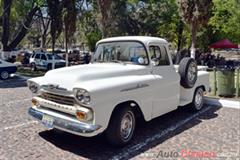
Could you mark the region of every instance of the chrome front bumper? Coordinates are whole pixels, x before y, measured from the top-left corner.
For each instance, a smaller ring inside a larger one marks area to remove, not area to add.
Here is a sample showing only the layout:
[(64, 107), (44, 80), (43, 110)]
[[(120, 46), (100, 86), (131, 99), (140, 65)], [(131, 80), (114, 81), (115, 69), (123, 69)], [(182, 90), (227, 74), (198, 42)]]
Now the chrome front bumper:
[(55, 128), (71, 133), (82, 136), (87, 137), (91, 137), (96, 135), (102, 132), (101, 129), (101, 127), (102, 126), (83, 123), (79, 121), (65, 115), (57, 113), (52, 111), (39, 109), (31, 107), (28, 111), (29, 114), (36, 119), (41, 122), (44, 115), (46, 115), (51, 117), (54, 119), (53, 124), (53, 128)]

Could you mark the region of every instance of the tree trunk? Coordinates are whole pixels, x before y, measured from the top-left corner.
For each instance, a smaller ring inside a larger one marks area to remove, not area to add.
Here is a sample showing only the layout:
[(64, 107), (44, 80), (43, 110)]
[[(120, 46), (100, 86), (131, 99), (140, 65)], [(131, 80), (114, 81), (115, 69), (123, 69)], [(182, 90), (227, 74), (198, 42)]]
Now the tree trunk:
[(113, 0), (97, 0), (98, 7), (101, 15), (100, 21), (101, 25), (100, 28), (102, 33), (102, 37), (104, 38), (110, 36), (108, 35), (109, 31), (109, 25), (110, 21), (109, 23), (110, 16), (111, 18), (110, 12), (112, 1)]
[(196, 39), (197, 29), (196, 25), (192, 24), (191, 27), (191, 53), (190, 51), (191, 55), (192, 56), (190, 57), (195, 59), (195, 54), (196, 50), (195, 45), (196, 47)]
[(52, 53), (54, 53), (55, 48), (55, 44), (56, 38), (55, 34), (51, 36), (52, 38)]
[(41, 36), (41, 48), (44, 48), (45, 50), (46, 46), (46, 36), (47, 35), (43, 34)]
[(20, 43), (27, 33), (28, 29), (31, 25), (31, 24), (33, 17), (35, 14), (39, 9), (39, 7), (35, 6), (27, 15), (25, 19), (25, 21), (21, 27), (19, 31), (14, 39), (9, 45), (9, 49), (13, 49), (16, 48), (19, 43)]
[(10, 14), (12, 2), (12, 0), (3, 0), (3, 9), (2, 24), (2, 31), (3, 29), (2, 36), (2, 41), (1, 39), (3, 47), (3, 52), (6, 51), (10, 51), (10, 48), (8, 46), (9, 37), (10, 29), (9, 31), (10, 27), (9, 29), (10, 23), (9, 24), (10, 18)]
[(69, 55), (68, 54), (68, 26), (67, 25), (69, 24), (65, 23), (65, 46), (66, 52), (65, 56), (66, 66), (67, 67), (69, 62), (68, 59)]
[(180, 51), (182, 46), (182, 41), (184, 26), (184, 24), (182, 20), (179, 20), (179, 22), (177, 28), (177, 51)]
[(45, 19), (43, 15), (41, 10), (39, 10), (41, 21), (42, 25), (41, 26), (41, 31), (42, 29), (41, 33), (42, 31), (41, 40), (41, 48), (46, 48), (46, 44), (47, 40), (48, 32), (50, 21), (51, 20), (46, 18), (47, 21), (45, 25)]

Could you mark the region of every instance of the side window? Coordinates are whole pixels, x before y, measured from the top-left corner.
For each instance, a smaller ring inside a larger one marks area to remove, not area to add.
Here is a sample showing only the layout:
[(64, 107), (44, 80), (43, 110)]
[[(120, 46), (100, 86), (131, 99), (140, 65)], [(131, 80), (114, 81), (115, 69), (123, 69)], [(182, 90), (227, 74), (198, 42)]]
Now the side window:
[(153, 61), (155, 66), (159, 66), (170, 65), (169, 59), (167, 53), (166, 48), (163, 46), (151, 46), (149, 47), (150, 57), (152, 61)]
[(161, 51), (159, 47), (160, 46), (150, 46), (149, 49), (151, 61), (153, 62), (154, 66), (158, 66), (162, 65), (161, 62), (162, 64), (161, 60), (162, 56)]
[(40, 54), (36, 54), (35, 59), (40, 59)]
[(43, 54), (42, 53), (41, 59), (43, 60), (47, 60), (47, 57)]
[(159, 65), (170, 65), (170, 63), (166, 48), (165, 46), (160, 46), (161, 54), (160, 62)]
[(156, 59), (160, 59), (161, 57), (161, 52), (159, 47), (157, 46), (150, 46), (149, 49), (150, 53), (150, 57), (152, 60)]

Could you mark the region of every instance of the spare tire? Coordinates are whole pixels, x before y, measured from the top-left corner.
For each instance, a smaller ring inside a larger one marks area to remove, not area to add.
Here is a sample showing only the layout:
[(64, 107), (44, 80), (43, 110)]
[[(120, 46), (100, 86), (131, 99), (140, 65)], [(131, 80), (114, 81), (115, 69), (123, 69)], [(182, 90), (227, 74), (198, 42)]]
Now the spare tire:
[(181, 78), (180, 83), (184, 88), (192, 88), (194, 85), (197, 79), (197, 65), (196, 61), (192, 58), (186, 57), (188, 58), (183, 58), (180, 62), (178, 71), (179, 73)]

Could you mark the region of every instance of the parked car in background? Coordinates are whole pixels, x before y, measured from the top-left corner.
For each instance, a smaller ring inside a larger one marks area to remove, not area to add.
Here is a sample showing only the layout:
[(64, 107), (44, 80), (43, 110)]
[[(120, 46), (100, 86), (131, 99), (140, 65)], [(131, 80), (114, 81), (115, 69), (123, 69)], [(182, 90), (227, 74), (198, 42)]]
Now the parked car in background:
[(55, 54), (53, 54), (42, 52), (33, 52), (33, 53), (30, 58), (30, 65), (32, 70), (38, 70), (36, 69), (45, 70), (49, 70), (64, 67), (66, 66), (66, 62), (59, 56)]
[(89, 52), (87, 51), (85, 51), (81, 53), (79, 58), (80, 64), (89, 64), (91, 60), (91, 56)]
[(11, 63), (5, 61), (0, 59), (0, 79), (6, 80), (7, 79), (10, 77), (10, 74), (15, 73), (17, 70), (17, 68), (15, 64)]

